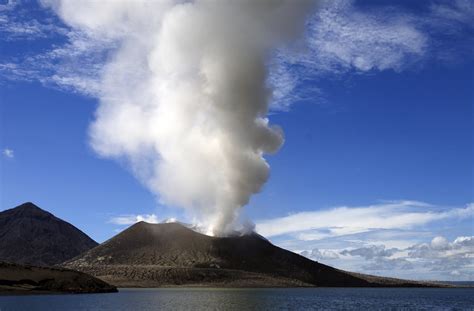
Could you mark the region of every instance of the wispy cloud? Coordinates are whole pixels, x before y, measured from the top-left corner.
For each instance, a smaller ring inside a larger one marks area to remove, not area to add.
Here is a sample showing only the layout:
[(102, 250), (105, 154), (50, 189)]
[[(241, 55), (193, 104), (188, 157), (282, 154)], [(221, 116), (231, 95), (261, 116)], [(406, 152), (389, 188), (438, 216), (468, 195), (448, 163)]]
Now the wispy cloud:
[(137, 214), (139, 215), (122, 215), (114, 217), (113, 217), (109, 220), (109, 224), (110, 223), (118, 225), (131, 225), (141, 221), (154, 224), (159, 223), (158, 218), (155, 214), (141, 214), (143, 215)]
[[(427, 10), (423, 13), (414, 13), (399, 8), (387, 6), (379, 6), (375, 9), (362, 9), (352, 0), (324, 1), (308, 22), (304, 48), (283, 49), (277, 52), (271, 64), (269, 83), (274, 88), (272, 110), (288, 110), (294, 102), (303, 100), (324, 101), (324, 93), (316, 84), (318, 79), (329, 76), (340, 77), (352, 72), (359, 73), (387, 70), (401, 71), (428, 57), (433, 57), (433, 48), (436, 47), (440, 58), (448, 59), (453, 52), (451, 47), (443, 47), (433, 38), (437, 35), (449, 33), (454, 37), (459, 36), (459, 27), (472, 27), (474, 18), (474, 7), (470, 0), (436, 1), (426, 3)], [(6, 5), (0, 5), (0, 29), (1, 39), (5, 41), (24, 40), (28, 41), (47, 38), (54, 38), (60, 41), (52, 41), (49, 48), (33, 55), (18, 53), (13, 57), (8, 57), (0, 61), (0, 74), (8, 80), (38, 81), (44, 85), (91, 96), (95, 96), (100, 93), (99, 78), (104, 69), (105, 60), (116, 47), (113, 36), (93, 37), (89, 34), (71, 30), (47, 9), (43, 7), (35, 8), (42, 13), (34, 18), (24, 16), (28, 12), (24, 5), (10, 0)]]
[[(452, 41), (466, 42), (466, 38), (460, 35), (460, 28), (474, 26), (474, 10), (472, 1), (466, 0), (426, 2), (427, 10), (423, 13), (415, 13), (393, 6), (379, 6), (374, 9), (360, 8), (354, 0), (332, 0), (323, 2), (320, 8), (309, 21), (306, 37), (306, 47), (296, 54), (294, 48), (281, 50), (276, 53), (269, 82), (274, 88), (272, 108), (276, 110), (287, 110), (294, 102), (311, 99), (316, 102), (320, 97), (320, 89), (308, 86), (308, 81), (317, 81), (324, 77), (339, 78), (351, 73), (362, 74), (368, 72), (390, 70), (400, 72), (422, 62), (428, 58), (434, 58), (449, 62), (450, 58), (455, 59), (464, 51), (453, 52)], [(445, 44), (437, 39), (438, 35), (444, 38), (447, 33), (451, 36), (449, 44)], [(472, 40), (468, 38), (467, 49), (472, 53)], [(301, 84), (305, 84), (304, 89), (300, 88)]]
[(260, 234), (269, 237), (287, 234), (292, 234), (298, 238), (304, 240), (311, 240), (334, 236), (338, 236), (359, 233), (383, 229), (393, 229), (410, 228), (436, 221), (451, 218), (456, 218), (471, 217), (474, 213), (474, 205), (471, 204), (463, 208), (456, 208), (440, 210), (439, 207), (432, 206), (426, 203), (413, 201), (397, 201), (399, 202), (384, 203), (367, 206), (353, 207), (342, 206), (324, 210), (301, 212), (278, 218), (263, 220), (257, 222), (256, 229)]
[(18, 21), (18, 18), (14, 18), (4, 15), (0, 17), (0, 32), (3, 41), (29, 40), (29, 41), (43, 38), (47, 38), (53, 35), (63, 34), (67, 34), (67, 29), (62, 27), (57, 26), (52, 24), (41, 24), (38, 20), (34, 19), (26, 21)]
[(39, 82), (46, 86), (70, 92), (83, 94), (87, 96), (97, 96), (100, 91), (98, 81), (104, 67), (105, 61), (110, 51), (114, 50), (115, 46), (113, 39), (92, 37), (87, 33), (71, 29), (60, 21), (49, 9), (29, 3), (27, 7), (24, 3), (17, 4), (6, 4), (4, 9), (0, 11), (0, 42), (26, 41), (43, 40), (39, 49), (34, 52), (30, 49), (17, 51), (12, 55), (4, 54), (0, 59), (0, 75), (4, 83), (8, 81), (18, 81)]
[(351, 1), (342, 1), (338, 0), (329, 2), (325, 6), (309, 24), (308, 37), (310, 52), (303, 60), (306, 65), (320, 71), (338, 72), (353, 69), (362, 71), (391, 69), (399, 70), (413, 59), (417, 59), (425, 53), (428, 43), (427, 35), (417, 27), (415, 20), (407, 14), (391, 9), (382, 9), (370, 11), (357, 9)]
[(4, 13), (5, 12), (13, 10), (18, 3), (18, 1), (14, 0), (9, 0), (2, 2), (0, 5), (0, 12)]
[(452, 1), (447, 1), (435, 2), (431, 4), (431, 18), (436, 20), (437, 23), (444, 24), (450, 24), (451, 27), (453, 23), (457, 23), (463, 25), (463, 26), (474, 27), (474, 3), (470, 0), (454, 0)]
[(357, 8), (352, 0), (336, 0), (334, 1), (324, 1), (320, 8), (309, 21), (306, 37), (306, 48), (296, 54), (294, 50), (281, 50), (276, 54), (273, 74), (270, 77), (269, 82), (275, 88), (273, 108), (277, 110), (287, 110), (293, 102), (301, 99), (318, 97), (318, 92), (307, 88), (303, 93), (296, 91), (298, 86), (308, 80), (316, 80), (320, 77), (330, 75), (334, 77), (353, 71), (361, 73), (376, 70), (380, 71), (389, 69), (400, 71), (412, 63), (424, 57), (429, 45), (429, 35), (417, 26), (417, 19), (406, 13), (388, 8), (368, 11)]
[(48, 50), (35, 54), (13, 59), (6, 59), (0, 62), (0, 73), (4, 79), (15, 81), (37, 81), (46, 86), (89, 96), (96, 96), (100, 93), (99, 78), (103, 69), (103, 63), (109, 52), (114, 47), (114, 43), (106, 39), (102, 40), (91, 40), (88, 36), (83, 33), (75, 31), (69, 31), (66, 36), (68, 38), (66, 44), (55, 46)]
[(40, 39), (51, 38), (67, 34), (68, 29), (57, 23), (59, 21), (51, 16), (45, 17), (40, 7), (36, 7), (35, 3), (30, 3), (29, 10), (24, 9), (24, 4), (19, 1), (8, 1), (4, 4), (0, 4), (0, 41), (4, 41), (8, 42), (21, 40), (26, 41), (30, 41)]
[(2, 152), (3, 156), (4, 156), (8, 158), (14, 158), (14, 150), (7, 148), (5, 148), (5, 150), (4, 148)]

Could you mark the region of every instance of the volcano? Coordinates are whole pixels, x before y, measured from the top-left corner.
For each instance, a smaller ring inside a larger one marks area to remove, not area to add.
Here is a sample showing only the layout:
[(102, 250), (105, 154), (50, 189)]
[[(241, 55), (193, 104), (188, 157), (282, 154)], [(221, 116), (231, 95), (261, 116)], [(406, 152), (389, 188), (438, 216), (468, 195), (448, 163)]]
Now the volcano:
[(341, 286), (364, 287), (389, 286), (432, 286), (432, 284), (351, 273), (316, 262), (294, 253), (275, 246), (258, 234), (254, 233), (248, 235), (231, 237), (212, 237), (198, 233), (178, 223), (151, 224), (143, 222), (139, 222), (109, 240), (77, 257), (64, 263), (64, 267), (88, 273), (119, 287), (203, 286), (234, 287), (254, 287)]
[(26, 264), (42, 266), (50, 266), (61, 263), (78, 255), (98, 245), (98, 243), (74, 226), (56, 217), (52, 214), (40, 208), (31, 202), (27, 202), (14, 208), (0, 212), (0, 261), (12, 262), (19, 264)]

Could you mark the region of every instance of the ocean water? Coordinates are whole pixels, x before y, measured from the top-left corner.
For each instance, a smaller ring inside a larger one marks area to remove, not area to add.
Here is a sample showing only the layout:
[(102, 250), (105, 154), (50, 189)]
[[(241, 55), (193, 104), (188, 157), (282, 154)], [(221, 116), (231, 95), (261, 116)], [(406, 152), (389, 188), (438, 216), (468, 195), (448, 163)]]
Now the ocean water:
[(0, 296), (0, 311), (19, 310), (113, 310), (286, 310), (474, 310), (474, 288), (431, 289), (419, 288), (306, 288), (284, 289), (220, 289), (179, 288), (175, 289), (121, 289), (119, 293), (105, 294), (57, 295), (15, 296)]

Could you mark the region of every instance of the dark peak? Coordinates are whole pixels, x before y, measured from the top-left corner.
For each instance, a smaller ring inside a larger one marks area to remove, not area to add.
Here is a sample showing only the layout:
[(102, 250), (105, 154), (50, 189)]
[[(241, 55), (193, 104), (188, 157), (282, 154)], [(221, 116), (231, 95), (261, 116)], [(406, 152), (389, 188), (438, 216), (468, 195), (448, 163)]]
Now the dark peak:
[(18, 217), (38, 217), (45, 218), (54, 217), (52, 214), (42, 209), (33, 203), (31, 202), (27, 202), (8, 210), (6, 210), (1, 213), (6, 213), (6, 215), (10, 215), (12, 216), (14, 215)]
[(97, 244), (81, 231), (69, 223), (56, 217), (51, 213), (30, 202), (26, 202), (13, 208), (0, 212), (0, 261), (11, 261), (19, 263), (27, 263), (39, 265), (52, 265), (60, 263), (96, 246)]
[(174, 227), (179, 228), (177, 227), (182, 227), (188, 229), (188, 228), (189, 227), (184, 224), (179, 222), (175, 222), (163, 223), (165, 222), (159, 223), (151, 223), (143, 221), (139, 221), (130, 226), (133, 227), (163, 227), (163, 228), (167, 227), (169, 228)]
[(18, 209), (31, 210), (41, 210), (42, 212), (42, 209), (38, 207), (38, 206), (31, 202), (26, 202), (20, 205), (15, 207), (14, 209)]
[(130, 226), (129, 228), (135, 227), (139, 227), (144, 226), (149, 223), (145, 222), (146, 221), (139, 221), (135, 223)]
[(153, 224), (143, 221), (138, 221), (140, 222), (137, 222), (128, 227), (125, 231), (129, 229), (142, 229), (148, 227)]
[(134, 229), (155, 228), (159, 228), (164, 230), (177, 229), (183, 229), (191, 231), (193, 231), (186, 226), (182, 224), (177, 222), (169, 223), (149, 223), (144, 221), (140, 221), (130, 226), (128, 229)]
[(34, 214), (47, 214), (49, 215), (50, 213), (42, 209), (33, 203), (31, 202), (27, 202), (18, 206), (13, 209), (15, 211), (21, 212), (23, 214), (27, 213)]

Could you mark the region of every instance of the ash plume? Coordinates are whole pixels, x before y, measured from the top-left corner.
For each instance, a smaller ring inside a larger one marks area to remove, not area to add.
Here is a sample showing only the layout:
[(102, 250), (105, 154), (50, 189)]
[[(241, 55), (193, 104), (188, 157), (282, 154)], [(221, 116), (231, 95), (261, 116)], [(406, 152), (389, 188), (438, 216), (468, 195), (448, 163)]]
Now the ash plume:
[(185, 1), (97, 1), (43, 0), (44, 4), (53, 8), (68, 25), (85, 33), (92, 39), (97, 38), (117, 41), (118, 48), (108, 59), (102, 74), (98, 109), (90, 129), (91, 146), (99, 155), (128, 162), (134, 173), (164, 204), (185, 208), (209, 228), (212, 235), (224, 235), (235, 227), (240, 208), (248, 203), (251, 195), (258, 192), (269, 177), (269, 166), (263, 155), (276, 152), (283, 143), (283, 134), (280, 128), (270, 124), (267, 115), (271, 91), (267, 85), (268, 59), (274, 49), (288, 44), (300, 37), (304, 29), (306, 18), (314, 5), (314, 1), (293, 0), (227, 1), (207, 0)]

